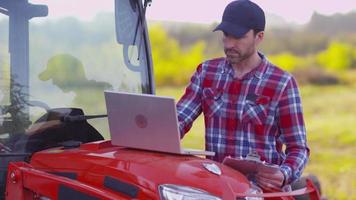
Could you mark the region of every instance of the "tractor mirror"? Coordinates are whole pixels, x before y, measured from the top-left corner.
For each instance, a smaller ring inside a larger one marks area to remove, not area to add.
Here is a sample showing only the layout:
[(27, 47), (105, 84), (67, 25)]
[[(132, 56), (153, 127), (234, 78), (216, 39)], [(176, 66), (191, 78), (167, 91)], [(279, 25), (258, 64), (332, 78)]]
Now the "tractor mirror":
[(135, 45), (138, 41), (142, 32), (142, 24), (140, 20), (140, 11), (139, 4), (138, 0), (115, 0), (115, 20), (116, 34), (116, 38), (117, 42), (126, 46), (127, 45)]

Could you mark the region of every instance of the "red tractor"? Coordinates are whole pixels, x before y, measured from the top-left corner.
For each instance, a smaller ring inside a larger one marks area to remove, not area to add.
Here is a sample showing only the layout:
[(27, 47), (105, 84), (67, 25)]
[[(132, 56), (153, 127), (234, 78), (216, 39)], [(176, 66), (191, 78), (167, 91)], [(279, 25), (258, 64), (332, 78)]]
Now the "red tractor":
[[(27, 0), (0, 0), (0, 165), (0, 199), (13, 200), (39, 199), (43, 200), (56, 199), (82, 199), (86, 200), (103, 199), (204, 199), (208, 200), (229, 199), (289, 199), (296, 195), (308, 195), (312, 199), (319, 199), (319, 194), (311, 182), (307, 180), (307, 187), (290, 192), (264, 193), (241, 173), (225, 165), (197, 156), (187, 156), (121, 147), (112, 145), (110, 139), (103, 90), (109, 90), (153, 94), (155, 90), (152, 69), (151, 53), (145, 17), (145, 12), (150, 0), (72, 1), (55, 1), (37, 0), (32, 3)], [(218, 169), (218, 173), (208, 166)]]

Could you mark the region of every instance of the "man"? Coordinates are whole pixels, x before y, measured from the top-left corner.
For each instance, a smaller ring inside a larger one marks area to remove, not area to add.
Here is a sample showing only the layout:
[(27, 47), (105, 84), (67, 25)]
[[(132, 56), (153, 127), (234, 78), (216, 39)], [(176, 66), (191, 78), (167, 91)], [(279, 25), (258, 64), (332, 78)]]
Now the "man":
[(300, 177), (309, 157), (309, 150), (306, 143), (306, 134), (303, 117), (300, 96), (295, 79), (288, 73), (270, 63), (264, 55), (256, 50), (264, 38), (265, 20), (264, 11), (256, 4), (247, 0), (232, 1), (225, 9), (221, 22), (214, 31), (223, 31), (223, 44), (226, 57), (209, 60), (200, 64), (186, 89), (185, 93), (177, 104), (179, 127), (183, 137), (190, 128), (194, 120), (203, 112), (205, 123), (205, 129), (206, 150), (213, 151), (217, 154), (210, 158), (221, 163), (226, 156), (239, 157), (244, 157), (251, 153), (256, 153), (266, 162), (276, 164), (280, 166), (276, 173), (256, 173), (256, 183), (265, 190), (280, 190), (283, 186), (292, 182)]

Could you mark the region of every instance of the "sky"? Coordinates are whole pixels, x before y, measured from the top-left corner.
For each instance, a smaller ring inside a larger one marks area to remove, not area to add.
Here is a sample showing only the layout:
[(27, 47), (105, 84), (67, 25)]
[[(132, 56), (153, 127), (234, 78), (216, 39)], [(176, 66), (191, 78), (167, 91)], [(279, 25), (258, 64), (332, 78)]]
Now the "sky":
[[(220, 21), (224, 8), (231, 0), (152, 0), (152, 4), (147, 10), (147, 20), (177, 21), (209, 24)], [(346, 13), (356, 9), (356, 0), (251, 0), (258, 4), (268, 13), (280, 16), (286, 21), (301, 24), (308, 22), (314, 11), (326, 15), (330, 15), (336, 13)], [(64, 16), (81, 13), (83, 19), (92, 19), (98, 10), (113, 12), (114, 0), (38, 0), (29, 0), (29, 2), (36, 4), (45, 4), (49, 5), (51, 15), (62, 15)], [(85, 9), (81, 9), (79, 8), (85, 4)], [(56, 13), (59, 8), (60, 12)], [(57, 9), (50, 9), (56, 7)]]
[[(147, 18), (155, 20), (169, 20), (186, 22), (207, 23), (219, 22), (225, 7), (232, 0), (152, 0), (152, 5), (147, 11)], [(308, 22), (314, 11), (315, 11), (321, 14), (329, 15), (337, 13), (346, 13), (356, 9), (356, 0), (252, 0), (263, 8), (265, 12), (281, 16), (285, 21), (301, 24)]]

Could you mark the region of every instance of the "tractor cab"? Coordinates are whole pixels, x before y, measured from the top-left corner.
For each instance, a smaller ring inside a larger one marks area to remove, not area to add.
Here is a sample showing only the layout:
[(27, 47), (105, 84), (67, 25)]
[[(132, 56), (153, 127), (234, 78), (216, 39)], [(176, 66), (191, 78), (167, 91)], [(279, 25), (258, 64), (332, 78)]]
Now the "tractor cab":
[[(19, 134), (25, 134), (34, 122), (53, 108), (78, 108), (83, 110), (85, 115), (102, 115), (106, 113), (103, 94), (103, 90), (112, 90), (139, 93), (154, 93), (151, 59), (144, 14), (148, 1), (118, 0), (98, 3), (58, 1), (39, 0), (31, 2), (27, 0), (0, 0), (0, 7), (0, 140), (2, 144)], [(106, 119), (97, 118), (90, 123), (102, 132), (107, 132)]]
[[(19, 0), (0, 0), (0, 161), (0, 185), (2, 189), (6, 178), (7, 164), (11, 161), (28, 159), (34, 152), (61, 145), (60, 143), (71, 140), (86, 143), (109, 138), (105, 104), (103, 90), (122, 91), (136, 93), (154, 93), (151, 56), (144, 13), (149, 1), (117, 0), (101, 2), (73, 1)], [(75, 121), (69, 119), (82, 116), (89, 116), (90, 120), (83, 119)]]
[[(264, 194), (241, 173), (229, 167), (202, 157), (188, 156), (125, 148), (111, 144), (104, 95), (104, 90), (151, 94), (155, 93), (150, 46), (145, 16), (150, 0), (112, 0), (100, 1), (78, 0), (71, 1), (67, 0), (0, 0), (0, 199), (15, 200), (40, 199), (157, 199), (165, 200), (176, 199), (262, 199)], [(313, 186), (297, 192), (316, 194)], [(282, 192), (271, 196), (278, 198), (293, 195)]]

